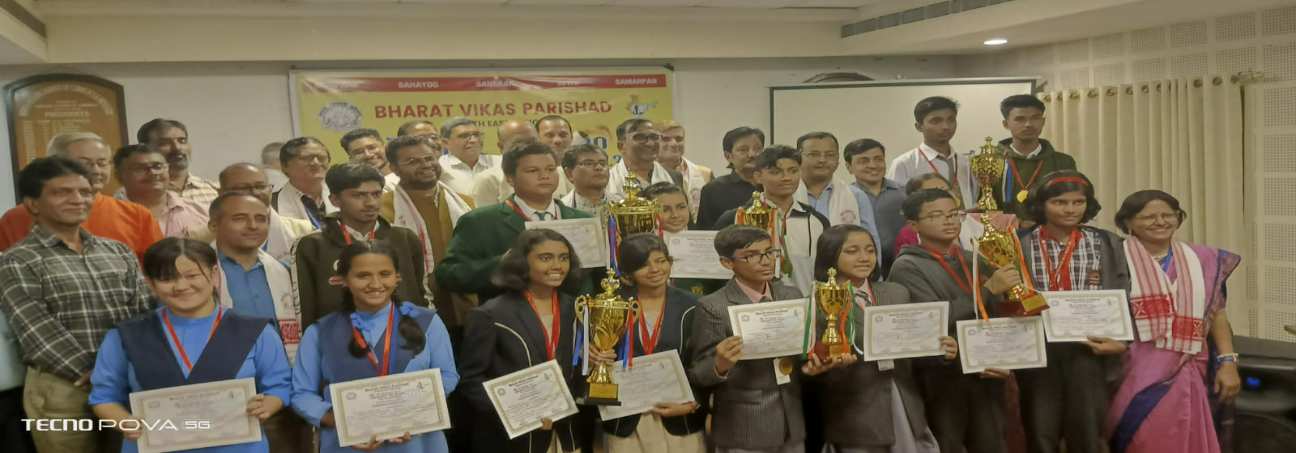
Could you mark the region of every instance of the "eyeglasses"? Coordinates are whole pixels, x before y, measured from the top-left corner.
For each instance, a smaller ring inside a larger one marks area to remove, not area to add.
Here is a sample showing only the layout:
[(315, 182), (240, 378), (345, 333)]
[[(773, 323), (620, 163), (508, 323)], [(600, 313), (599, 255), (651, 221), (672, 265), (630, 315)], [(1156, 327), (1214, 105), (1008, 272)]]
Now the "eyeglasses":
[(771, 249), (763, 253), (759, 253), (742, 256), (729, 256), (730, 259), (745, 262), (750, 264), (754, 258), (757, 264), (763, 264), (767, 261), (771, 261), (780, 256), (782, 251), (778, 249)]
[(1173, 223), (1178, 220), (1178, 213), (1165, 213), (1163, 214), (1155, 214), (1140, 216), (1135, 218), (1139, 223), (1148, 224), (1152, 224), (1159, 220), (1165, 223)]
[(662, 136), (662, 142), (669, 142), (673, 141), (676, 143), (683, 143), (686, 137), (682, 136), (671, 137), (669, 136)]
[(659, 142), (662, 140), (662, 136), (660, 134), (652, 133), (640, 133), (631, 135), (630, 137), (634, 142), (642, 144), (650, 142)]
[(435, 154), (426, 154), (426, 155), (419, 157), (410, 158), (400, 162), (402, 165), (413, 166), (420, 166), (423, 164), (432, 164), (436, 162), (440, 157)]
[(246, 185), (231, 187), (225, 189), (230, 192), (239, 193), (266, 192), (272, 192), (275, 186), (272, 184), (258, 184), (254, 185)]
[(361, 155), (367, 153), (384, 150), (385, 146), (381, 144), (376, 143), (360, 149), (353, 150), (351, 153), (351, 157), (356, 157)]
[(967, 217), (967, 213), (963, 211), (958, 211), (949, 214), (937, 213), (919, 219), (922, 220), (945, 223), (954, 220), (961, 222)]
[(803, 154), (803, 159), (814, 160), (828, 160), (832, 161), (837, 159), (839, 155), (835, 152), (825, 153), (821, 153), (816, 152), (812, 153), (807, 153)]
[(609, 168), (609, 163), (605, 161), (582, 161), (577, 164), (578, 167), (587, 168), (589, 169), (600, 170)]
[(135, 176), (143, 176), (152, 173), (157, 174), (166, 173), (169, 169), (169, 165), (165, 163), (155, 163), (148, 165), (135, 165), (131, 166), (127, 169), (129, 173)]
[(480, 140), (484, 137), (484, 133), (478, 132), (474, 133), (466, 133), (455, 136), (456, 139), (463, 140), (467, 141), (474, 138)]
[(295, 160), (306, 163), (328, 163), (330, 159), (330, 156), (326, 154), (304, 154), (293, 157)]

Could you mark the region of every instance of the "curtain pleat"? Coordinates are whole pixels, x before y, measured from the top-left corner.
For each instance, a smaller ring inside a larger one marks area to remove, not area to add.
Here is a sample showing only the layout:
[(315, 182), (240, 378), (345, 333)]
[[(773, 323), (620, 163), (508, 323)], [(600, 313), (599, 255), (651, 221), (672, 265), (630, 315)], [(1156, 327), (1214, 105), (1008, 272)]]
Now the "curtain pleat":
[(1052, 142), (1058, 150), (1070, 154), (1076, 159), (1078, 168), (1094, 182), (1098, 199), (1103, 209), (1093, 225), (1115, 231), (1114, 216), (1126, 196), (1138, 190), (1159, 188), (1179, 198), (1189, 217), (1176, 236), (1182, 240), (1243, 252), (1248, 250), (1244, 214), (1242, 90), (1226, 77), (1210, 76), (1042, 93), (1038, 95), (1047, 105), (1047, 120), (1042, 136)]

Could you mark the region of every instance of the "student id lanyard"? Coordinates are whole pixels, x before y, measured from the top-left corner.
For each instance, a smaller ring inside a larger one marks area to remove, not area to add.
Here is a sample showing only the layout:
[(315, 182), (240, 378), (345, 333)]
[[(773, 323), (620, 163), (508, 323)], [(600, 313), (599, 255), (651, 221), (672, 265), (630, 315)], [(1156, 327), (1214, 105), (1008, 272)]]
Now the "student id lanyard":
[(542, 318), (529, 291), (525, 292), (525, 296), (528, 302), (535, 313), (544, 333), (547, 337), (545, 341), (546, 355), (548, 360), (554, 360), (556, 349), (559, 339), (561, 324), (560, 325), (559, 298), (555, 289), (552, 298), (552, 314), (553, 318), (550, 327), (544, 326)]
[[(193, 365), (188, 357), (180, 339), (176, 333), (170, 320), (168, 315), (169, 309), (162, 310), (162, 318), (181, 358), (189, 371), (192, 371)], [(210, 340), (222, 320), (223, 314), (223, 307), (217, 304), (217, 315), (207, 339)]]
[(381, 366), (372, 350), (366, 343), (360, 331), (353, 326), (352, 328), (354, 337), (358, 345), (362, 348), (367, 350), (369, 358), (379, 376), (384, 376), (388, 375), (390, 368), (391, 338), (394, 325), (394, 315), (398, 308), (393, 305), (389, 309), (389, 318), (384, 341), (384, 357)]

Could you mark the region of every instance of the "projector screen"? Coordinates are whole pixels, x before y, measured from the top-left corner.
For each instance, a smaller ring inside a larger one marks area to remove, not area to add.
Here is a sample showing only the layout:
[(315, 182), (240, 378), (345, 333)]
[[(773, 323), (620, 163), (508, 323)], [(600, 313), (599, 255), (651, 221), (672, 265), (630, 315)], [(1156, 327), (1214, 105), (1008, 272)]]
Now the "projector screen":
[[(888, 162), (921, 143), (922, 135), (915, 128), (913, 110), (918, 101), (931, 96), (947, 96), (959, 102), (958, 129), (952, 143), (956, 151), (965, 152), (980, 149), (988, 135), (996, 141), (1009, 137), (1003, 126), (998, 104), (1006, 97), (1017, 94), (1032, 94), (1035, 84), (1034, 78), (980, 78), (976, 79), (947, 79), (912, 81), (857, 82), (810, 84), (770, 87), (771, 105), (771, 136), (767, 143), (795, 146), (797, 138), (806, 133), (818, 131), (830, 132), (838, 138), (843, 151), (846, 144), (859, 138), (873, 138), (884, 145)], [(837, 173), (838, 178), (851, 182), (855, 181), (842, 164)]]

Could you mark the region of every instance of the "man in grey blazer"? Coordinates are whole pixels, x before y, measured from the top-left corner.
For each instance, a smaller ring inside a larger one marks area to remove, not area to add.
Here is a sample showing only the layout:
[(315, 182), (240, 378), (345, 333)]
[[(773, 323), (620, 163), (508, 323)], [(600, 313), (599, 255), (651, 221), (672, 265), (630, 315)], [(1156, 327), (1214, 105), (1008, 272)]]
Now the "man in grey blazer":
[[(693, 339), (688, 355), (694, 357), (688, 368), (689, 379), (699, 387), (711, 389), (714, 398), (712, 426), (713, 441), (718, 453), (745, 453), (749, 452), (804, 453), (805, 429), (803, 421), (800, 381), (791, 357), (742, 361), (742, 337), (733, 336), (727, 306), (803, 298), (800, 291), (789, 286), (768, 284), (775, 277), (774, 264), (779, 258), (779, 250), (773, 248), (767, 232), (755, 227), (736, 225), (720, 230), (714, 243), (722, 264), (736, 275), (723, 289), (699, 300), (691, 328)], [(830, 367), (803, 367), (801, 374), (818, 374)]]

